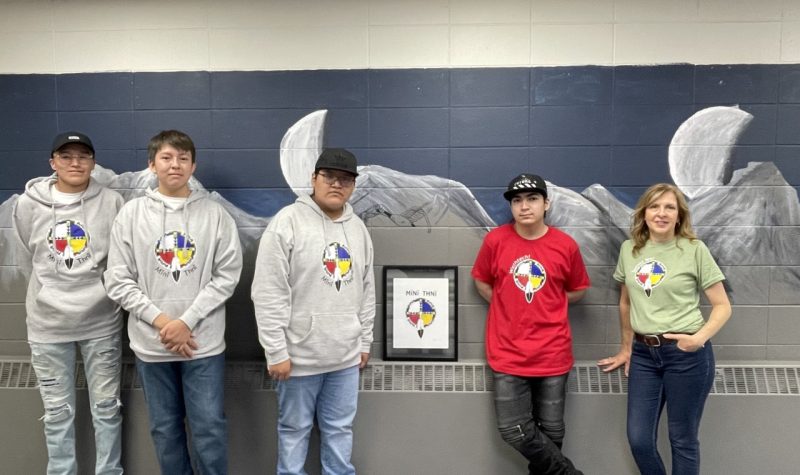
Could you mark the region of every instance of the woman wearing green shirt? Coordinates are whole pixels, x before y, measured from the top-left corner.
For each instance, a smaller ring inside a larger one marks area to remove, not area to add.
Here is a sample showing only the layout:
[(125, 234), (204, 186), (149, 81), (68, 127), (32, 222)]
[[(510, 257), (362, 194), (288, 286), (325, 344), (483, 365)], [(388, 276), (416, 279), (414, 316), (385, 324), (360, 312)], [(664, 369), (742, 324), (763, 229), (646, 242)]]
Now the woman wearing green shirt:
[[(724, 276), (705, 245), (697, 239), (691, 227), (689, 210), (683, 194), (672, 184), (658, 184), (652, 186), (641, 196), (634, 211), (631, 238), (622, 244), (614, 278), (621, 284), (620, 297), (621, 349), (616, 355), (597, 361), (606, 372), (622, 367), (629, 378), (628, 393), (627, 432), (632, 453), (641, 474), (665, 475), (666, 471), (656, 446), (658, 420), (664, 407), (668, 406), (669, 435), (672, 451), (672, 473), (683, 475), (698, 474), (700, 469), (698, 431), (704, 405), (714, 381), (715, 363), (710, 338), (714, 336), (730, 317), (731, 307), (722, 283)], [(701, 289), (712, 305), (708, 320), (703, 319), (699, 307)]]

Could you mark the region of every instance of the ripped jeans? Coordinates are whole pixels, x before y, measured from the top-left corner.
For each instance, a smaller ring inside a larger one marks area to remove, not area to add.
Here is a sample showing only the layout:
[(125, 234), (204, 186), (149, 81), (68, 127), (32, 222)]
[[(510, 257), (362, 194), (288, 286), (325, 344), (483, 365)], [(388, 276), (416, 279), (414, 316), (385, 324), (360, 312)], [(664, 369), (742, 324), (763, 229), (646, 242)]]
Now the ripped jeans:
[(503, 439), (527, 459), (530, 474), (545, 475), (570, 475), (581, 474), (560, 451), (565, 433), (564, 411), (568, 373), (563, 375), (543, 377), (525, 377), (493, 372), (495, 388), (495, 407), (498, 429)]
[[(120, 462), (122, 417), (120, 400), (121, 352), (120, 333), (110, 336), (74, 342), (52, 344), (29, 342), (32, 354), (31, 361), (37, 377), (45, 411), (43, 418), (48, 456), (47, 474), (78, 474), (75, 447), (75, 434), (74, 421), (76, 394), (75, 384), (76, 366), (76, 345), (80, 350), (84, 364), (95, 436), (96, 474), (121, 474), (123, 470)], [(84, 467), (80, 473), (89, 472)]]

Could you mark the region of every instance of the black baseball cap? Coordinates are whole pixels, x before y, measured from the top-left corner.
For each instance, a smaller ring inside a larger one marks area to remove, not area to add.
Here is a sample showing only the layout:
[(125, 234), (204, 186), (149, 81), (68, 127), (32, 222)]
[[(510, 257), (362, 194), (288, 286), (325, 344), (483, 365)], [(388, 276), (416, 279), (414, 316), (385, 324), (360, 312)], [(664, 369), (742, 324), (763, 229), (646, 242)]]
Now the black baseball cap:
[(54, 138), (51, 150), (51, 155), (66, 145), (75, 143), (84, 145), (90, 149), (93, 155), (96, 152), (89, 137), (83, 133), (72, 131), (70, 132), (66, 132), (59, 134)]
[(542, 194), (544, 198), (547, 198), (547, 189), (545, 180), (538, 175), (523, 173), (512, 179), (503, 195), (506, 200), (511, 201), (514, 195), (523, 192), (537, 192)]
[(357, 166), (357, 161), (355, 156), (348, 150), (339, 148), (325, 148), (320, 155), (315, 165), (315, 173), (322, 169), (340, 170), (351, 174), (358, 177)]

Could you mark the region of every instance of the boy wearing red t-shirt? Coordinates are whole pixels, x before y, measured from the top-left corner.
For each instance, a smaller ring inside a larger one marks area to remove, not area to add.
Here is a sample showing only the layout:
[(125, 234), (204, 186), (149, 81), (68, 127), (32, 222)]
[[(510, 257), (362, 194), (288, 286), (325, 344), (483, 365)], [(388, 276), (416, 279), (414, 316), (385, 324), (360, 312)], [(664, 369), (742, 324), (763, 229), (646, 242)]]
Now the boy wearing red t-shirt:
[(528, 459), (530, 474), (581, 474), (560, 451), (565, 431), (563, 415), (568, 374), (573, 364), (571, 333), (567, 316), (568, 303), (577, 301), (583, 296), (590, 283), (579, 249), (575, 241), (565, 233), (543, 223), (550, 205), (545, 181), (537, 175), (523, 174), (512, 179), (504, 196), (510, 203), (513, 221), (498, 227), (487, 234), (475, 262), (472, 273), (478, 292), (489, 304), (485, 341), (488, 362), (494, 372), (495, 392), (495, 406), (498, 428), (503, 439)]

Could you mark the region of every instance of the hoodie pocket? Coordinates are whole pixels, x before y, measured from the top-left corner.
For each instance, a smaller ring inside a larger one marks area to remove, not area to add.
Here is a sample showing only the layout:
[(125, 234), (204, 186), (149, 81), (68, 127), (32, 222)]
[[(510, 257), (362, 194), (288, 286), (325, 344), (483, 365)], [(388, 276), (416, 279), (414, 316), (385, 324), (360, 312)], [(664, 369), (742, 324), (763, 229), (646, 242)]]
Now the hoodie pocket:
[(360, 349), (361, 326), (356, 314), (351, 313), (329, 313), (323, 314), (311, 315), (309, 326), (297, 325), (301, 328), (308, 330), (297, 333), (288, 332), (287, 337), (291, 345), (290, 354), (293, 359), (298, 359), (308, 364), (328, 362), (329, 363), (341, 363), (355, 351)]
[(108, 298), (105, 289), (101, 280), (98, 278), (73, 282), (53, 282), (43, 283), (35, 297), (35, 305), (40, 315), (51, 317), (54, 323), (60, 326), (65, 324), (74, 325), (79, 325), (89, 320), (111, 319), (116, 313), (116, 304)]

